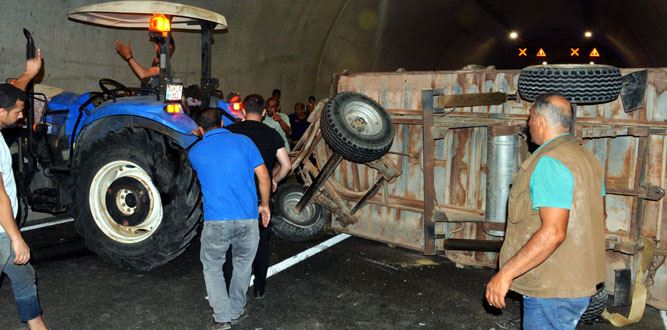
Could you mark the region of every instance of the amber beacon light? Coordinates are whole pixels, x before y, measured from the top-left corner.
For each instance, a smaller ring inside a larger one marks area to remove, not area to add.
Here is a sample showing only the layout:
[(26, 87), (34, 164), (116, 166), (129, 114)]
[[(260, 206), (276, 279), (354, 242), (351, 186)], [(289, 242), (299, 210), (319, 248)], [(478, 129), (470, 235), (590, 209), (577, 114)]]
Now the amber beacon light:
[(164, 15), (162, 14), (153, 14), (150, 18), (150, 20), (149, 31), (154, 32), (156, 32), (165, 33), (170, 31), (170, 22), (168, 18)]

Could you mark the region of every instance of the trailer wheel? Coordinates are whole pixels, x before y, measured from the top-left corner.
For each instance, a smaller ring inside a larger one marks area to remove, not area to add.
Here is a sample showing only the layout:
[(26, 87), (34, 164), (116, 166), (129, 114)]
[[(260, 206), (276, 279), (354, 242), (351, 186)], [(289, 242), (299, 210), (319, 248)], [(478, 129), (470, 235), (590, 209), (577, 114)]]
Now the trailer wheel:
[(274, 233), (285, 240), (298, 242), (310, 240), (319, 236), (322, 232), (326, 224), (329, 212), (324, 208), (317, 204), (312, 202), (306, 205), (300, 213), (295, 211), (295, 207), (303, 195), (304, 191), (303, 187), (297, 183), (287, 183), (278, 187), (273, 199), (272, 216), (272, 229)]
[(165, 136), (147, 130), (126, 128), (116, 132), (111, 132), (80, 153), (77, 169), (75, 217), (77, 230), (85, 239), (87, 246), (96, 253), (117, 263), (144, 270), (165, 264), (182, 253), (196, 234), (196, 228), (201, 218), (201, 194), (198, 182), (185, 154), (168, 146)]
[(394, 133), (390, 117), (386, 111), (372, 99), (357, 93), (344, 92), (337, 95), (327, 103), (321, 116), (321, 132), (328, 145), (345, 159), (358, 163), (365, 163), (378, 159), (386, 154), (393, 143)]
[(579, 321), (581, 323), (588, 324), (596, 322), (602, 318), (602, 313), (607, 305), (608, 297), (604, 283), (602, 283), (596, 292), (591, 298), (589, 305), (582, 315)]
[(557, 92), (564, 95), (571, 102), (577, 104), (595, 104), (611, 102), (618, 98), (622, 85), (621, 71), (616, 67), (605, 65), (588, 64), (576, 65), (569, 64), (567, 65), (541, 65), (525, 67), (519, 75), (518, 86), (519, 94), (524, 100), (533, 102), (539, 95), (550, 92)]

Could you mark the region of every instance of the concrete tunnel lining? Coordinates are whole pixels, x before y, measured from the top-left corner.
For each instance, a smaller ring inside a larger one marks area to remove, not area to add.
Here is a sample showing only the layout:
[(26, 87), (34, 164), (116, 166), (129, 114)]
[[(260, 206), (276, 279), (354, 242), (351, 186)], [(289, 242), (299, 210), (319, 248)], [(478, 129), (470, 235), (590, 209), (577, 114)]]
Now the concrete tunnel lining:
[[(346, 69), (352, 71), (436, 70), (454, 70), (472, 63), (514, 69), (542, 62), (533, 56), (517, 58), (517, 47), (527, 47), (532, 55), (538, 48), (553, 49), (563, 53), (571, 47), (597, 47), (602, 55), (596, 62), (625, 67), (667, 67), (667, 45), (660, 41), (667, 32), (667, 24), (662, 22), (667, 13), (667, 3), (658, 0), (628, 1), (585, 1), (565, 0), (546, 3), (521, 0), (428, 1), (348, 0), (321, 1), (305, 0), (286, 2), (260, 1), (227, 2), (196, 0), (184, 0), (180, 2), (216, 11), (226, 16), (229, 24), (228, 33), (215, 34), (213, 76), (220, 78), (223, 92), (237, 91), (243, 94), (255, 92), (266, 95), (275, 87), (283, 90), (283, 111), (290, 113), (295, 101), (304, 101), (311, 93), (319, 98), (328, 96), (332, 74)], [(66, 19), (67, 9), (103, 1), (73, 0), (55, 2), (6, 0), (0, 15), (7, 27), (0, 32), (1, 40), (0, 76), (9, 77), (19, 73), (24, 55), (24, 40), (19, 31), (24, 27), (32, 31), (37, 44), (44, 52), (46, 71), (42, 82), (75, 91), (96, 90), (99, 78), (112, 78), (130, 85), (138, 85), (137, 80), (113, 49), (113, 39), (132, 41), (135, 54), (141, 63), (147, 64), (151, 57), (152, 49), (145, 32), (117, 30), (79, 24)], [(187, 84), (198, 83), (200, 62), (198, 34), (176, 32), (177, 49), (174, 59), (174, 68)], [(546, 58), (549, 63), (573, 61), (566, 56), (553, 54)], [(591, 41), (584, 40), (581, 35), (585, 29), (591, 29), (595, 35)], [(509, 29), (519, 31), (519, 40), (508, 40)], [(583, 55), (579, 62), (589, 62)]]

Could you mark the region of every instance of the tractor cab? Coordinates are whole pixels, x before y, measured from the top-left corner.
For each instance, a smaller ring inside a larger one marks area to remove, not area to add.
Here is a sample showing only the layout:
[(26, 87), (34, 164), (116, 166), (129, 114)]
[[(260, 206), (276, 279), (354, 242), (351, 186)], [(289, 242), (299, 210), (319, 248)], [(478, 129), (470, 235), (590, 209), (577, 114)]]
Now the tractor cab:
[[(227, 29), (227, 22), (225, 17), (217, 13), (197, 7), (168, 2), (150, 1), (117, 1), (111, 2), (89, 5), (70, 10), (68, 16), (70, 20), (111, 28), (134, 29), (148, 30), (151, 38), (159, 47), (159, 64), (160, 72), (157, 87), (157, 99), (164, 101), (179, 99), (182, 91), (182, 85), (179, 80), (171, 76), (170, 49), (170, 42), (173, 30), (188, 31), (199, 31), (201, 35), (202, 56), (201, 67), (201, 87), (203, 99), (203, 104), (210, 104), (210, 99), (219, 84), (218, 80), (211, 77), (211, 46), (213, 42), (213, 32), (218, 31), (223, 31)], [(122, 89), (119, 86), (107, 81), (115, 89)]]

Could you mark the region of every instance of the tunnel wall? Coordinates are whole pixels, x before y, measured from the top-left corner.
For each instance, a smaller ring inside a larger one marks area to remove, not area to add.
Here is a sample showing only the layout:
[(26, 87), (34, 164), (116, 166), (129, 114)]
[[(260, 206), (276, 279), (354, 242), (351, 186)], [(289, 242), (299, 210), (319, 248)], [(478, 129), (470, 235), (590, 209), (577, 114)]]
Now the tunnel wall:
[[(598, 47), (604, 56), (597, 61), (624, 67), (667, 67), (667, 43), (662, 42), (667, 34), (667, 24), (661, 24), (667, 13), (667, 2), (655, 0), (637, 2), (619, 1), (587, 1), (563, 0), (550, 3), (546, 9), (542, 3), (517, 0), (455, 0), (441, 1), (335, 0), (327, 1), (307, 0), (273, 1), (250, 0), (238, 1), (180, 0), (179, 2), (209, 9), (223, 14), (228, 19), (229, 31), (217, 35), (213, 50), (213, 76), (219, 78), (224, 92), (237, 91), (243, 94), (256, 92), (266, 96), (275, 87), (283, 90), (282, 111), (291, 112), (293, 103), (314, 95), (320, 98), (328, 96), (333, 72), (394, 71), (400, 68), (410, 71), (422, 71), (459, 69), (467, 64), (494, 65), (498, 68), (513, 69), (543, 62), (533, 56), (537, 47), (551, 47), (562, 52), (570, 47)], [(19, 75), (25, 48), (21, 28), (26, 27), (33, 32), (37, 44), (43, 51), (46, 63), (44, 83), (75, 91), (96, 90), (99, 78), (111, 78), (136, 86), (137, 81), (126, 64), (113, 50), (113, 40), (131, 41), (136, 59), (145, 66), (151, 60), (153, 51), (146, 31), (118, 30), (81, 24), (66, 19), (68, 9), (103, 1), (85, 0), (1, 0), (0, 18), (6, 25), (0, 31), (0, 78)], [(177, 47), (173, 63), (176, 73), (188, 84), (198, 83), (200, 69), (199, 34), (175, 32)], [(596, 35), (592, 41), (582, 41), (581, 32), (591, 27)], [(529, 47), (530, 57), (517, 58), (517, 47)], [(549, 63), (572, 59), (549, 52)], [(509, 30), (517, 30), (521, 36), (513, 42), (506, 37)], [(585, 56), (576, 61), (589, 63)]]
[[(266, 96), (275, 88), (283, 89), (282, 110), (291, 113), (293, 102), (306, 100), (308, 96), (315, 94), (318, 68), (325, 41), (343, 1), (291, 1), (288, 6), (281, 2), (257, 1), (183, 1), (179, 2), (205, 8), (221, 13), (227, 18), (229, 28), (226, 33), (216, 33), (213, 48), (213, 76), (220, 79), (222, 90), (226, 93), (237, 91), (243, 94), (256, 92)], [(6, 23), (0, 34), (0, 77), (15, 77), (22, 71), (25, 55), (25, 40), (20, 29), (24, 27), (32, 32), (37, 46), (41, 48), (45, 61), (45, 69), (42, 83), (61, 87), (71, 91), (98, 90), (97, 82), (101, 78), (112, 78), (133, 87), (139, 84), (127, 65), (114, 50), (113, 40), (131, 42), (135, 58), (145, 67), (149, 64), (154, 52), (146, 31), (112, 29), (83, 24), (67, 20), (67, 10), (100, 1), (36, 1), (2, 0), (1, 20)], [(172, 62), (176, 74), (183, 79), (185, 84), (198, 84), (200, 75), (200, 38), (198, 33), (174, 32), (176, 50)], [(323, 83), (326, 87), (318, 94), (318, 98), (326, 96), (331, 78), (330, 72)]]

